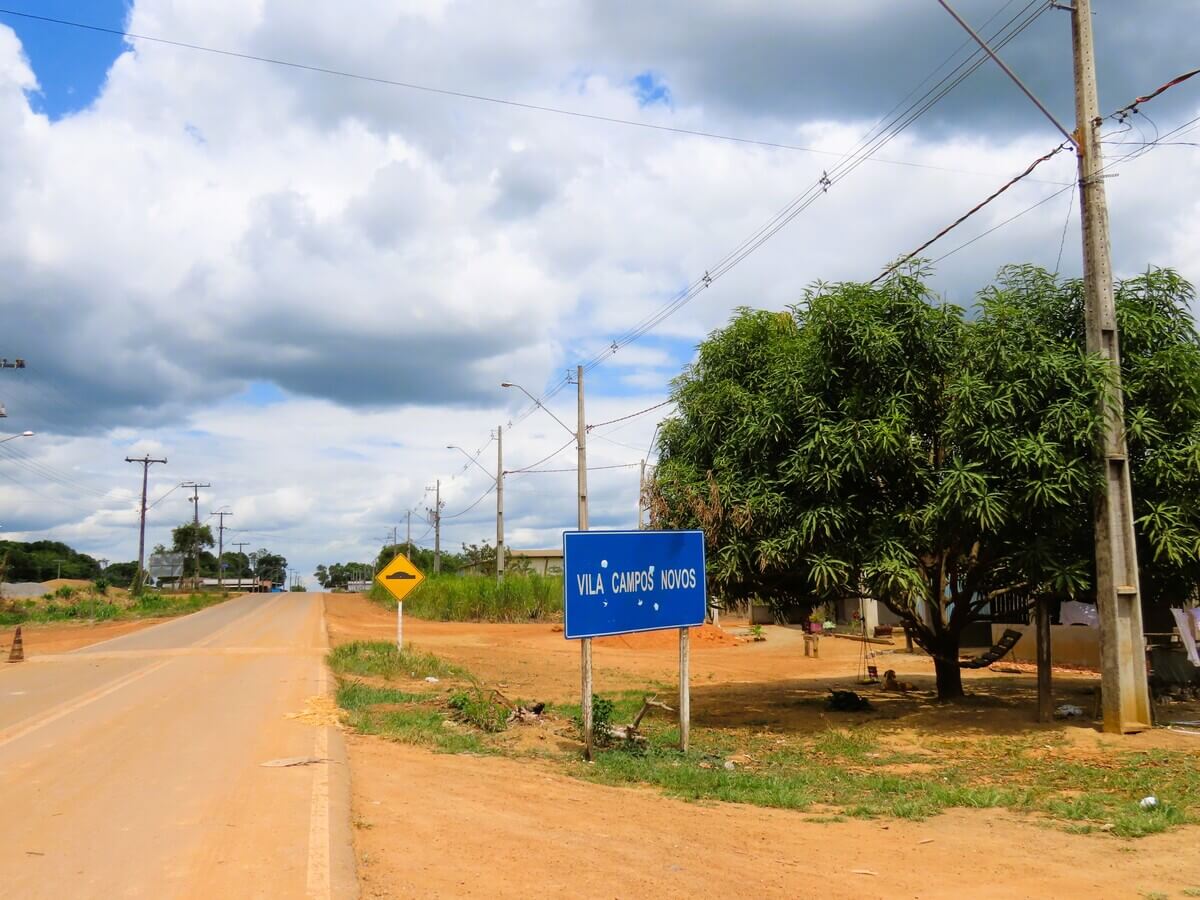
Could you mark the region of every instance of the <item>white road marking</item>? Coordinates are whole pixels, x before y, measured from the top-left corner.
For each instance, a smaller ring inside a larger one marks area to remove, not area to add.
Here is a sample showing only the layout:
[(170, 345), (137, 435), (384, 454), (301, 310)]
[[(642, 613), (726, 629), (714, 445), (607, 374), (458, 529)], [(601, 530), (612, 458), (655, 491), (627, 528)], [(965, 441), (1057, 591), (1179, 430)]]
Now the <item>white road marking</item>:
[[(313, 767), (313, 778), (311, 803), (307, 875), (307, 897), (328, 900), (332, 895), (331, 868), (330, 803), (330, 764), (328, 760), (329, 740), (328, 726), (317, 726), (312, 756), (326, 761)], [(318, 663), (317, 696), (326, 696), (329, 690), (328, 673), (323, 657)], [(322, 646), (328, 646), (323, 609), (321, 622)]]
[(157, 671), (169, 663), (170, 659), (161, 661), (129, 674), (83, 696), (59, 705), (47, 713), (27, 719), (0, 733), (0, 748), (39, 729), (71, 714), (86, 706), (111, 694)]

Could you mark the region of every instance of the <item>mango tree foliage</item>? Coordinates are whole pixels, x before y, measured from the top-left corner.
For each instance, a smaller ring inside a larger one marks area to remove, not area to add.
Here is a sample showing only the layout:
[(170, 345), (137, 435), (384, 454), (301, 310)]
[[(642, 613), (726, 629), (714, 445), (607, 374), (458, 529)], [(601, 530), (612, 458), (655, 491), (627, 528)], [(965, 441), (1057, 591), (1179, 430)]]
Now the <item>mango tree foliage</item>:
[[(875, 597), (896, 613), (935, 662), (940, 697), (962, 695), (958, 656), (961, 632), (1001, 594), (1027, 604), (1045, 598), (1087, 597), (1093, 583), (1092, 520), (1102, 469), (1097, 453), (1101, 398), (1113, 398), (1105, 365), (1084, 351), (1081, 286), (1032, 267), (1011, 267), (980, 295), (973, 317), (931, 295), (916, 272), (898, 275), (879, 287), (851, 283), (815, 286), (787, 313), (740, 309), (728, 327), (712, 334), (673, 386), (679, 414), (663, 423), (660, 462), (650, 496), (659, 527), (703, 527), (709, 543), (709, 578), (715, 592), (729, 599), (758, 598), (778, 605), (859, 596)], [(1192, 289), (1171, 271), (1153, 271), (1118, 286), (1127, 414), (1144, 592), (1152, 603), (1195, 597), (1200, 572), (1200, 347), (1188, 310)]]

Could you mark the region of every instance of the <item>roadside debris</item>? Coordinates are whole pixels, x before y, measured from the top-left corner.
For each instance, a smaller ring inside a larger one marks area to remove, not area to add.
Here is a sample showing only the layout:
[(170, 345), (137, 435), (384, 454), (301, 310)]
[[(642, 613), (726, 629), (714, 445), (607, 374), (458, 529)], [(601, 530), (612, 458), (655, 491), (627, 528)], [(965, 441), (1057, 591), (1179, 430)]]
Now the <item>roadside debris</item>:
[(1063, 704), (1055, 709), (1055, 718), (1062, 719), (1066, 719), (1082, 717), (1084, 713), (1083, 707), (1071, 704)]
[(288, 767), (305, 766), (330, 761), (326, 758), (310, 757), (290, 757), (270, 760), (260, 763), (260, 767)]
[(673, 708), (662, 702), (657, 700), (657, 695), (649, 695), (644, 698), (642, 706), (631, 723), (625, 726), (609, 726), (609, 737), (629, 743), (644, 744), (647, 738), (639, 732), (640, 723), (651, 707), (656, 707), (669, 712), (674, 712)]
[(869, 711), (873, 709), (869, 700), (863, 697), (856, 692), (848, 690), (842, 690), (829, 688), (831, 695), (826, 702), (827, 709), (834, 711)]

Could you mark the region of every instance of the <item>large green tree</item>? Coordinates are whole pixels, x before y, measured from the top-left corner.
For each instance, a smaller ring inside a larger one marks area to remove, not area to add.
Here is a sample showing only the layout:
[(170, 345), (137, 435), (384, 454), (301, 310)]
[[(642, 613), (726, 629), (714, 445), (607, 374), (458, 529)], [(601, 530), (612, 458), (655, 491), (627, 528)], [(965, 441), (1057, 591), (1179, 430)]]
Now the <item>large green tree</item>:
[[(192, 522), (188, 522), (172, 529), (172, 551), (184, 554), (185, 563), (182, 576), (189, 578), (200, 571), (198, 567), (197, 554), (203, 554), (204, 549), (213, 547), (216, 542), (210, 526), (206, 524), (196, 524)], [(203, 562), (203, 555), (199, 560)]]
[[(1081, 285), (1030, 267), (1011, 267), (980, 295), (973, 317), (931, 295), (916, 272), (897, 275), (878, 287), (856, 284), (817, 285), (788, 313), (744, 310), (701, 345), (697, 359), (674, 383), (679, 415), (664, 422), (651, 503), (659, 525), (702, 527), (709, 542), (709, 575), (715, 589), (730, 599), (759, 598), (778, 604), (871, 595), (897, 614), (935, 662), (939, 697), (962, 695), (958, 655), (961, 633), (1001, 595), (1024, 602), (1088, 595), (1093, 582), (1091, 514), (1102, 471), (1096, 452), (1101, 397), (1112, 397), (1104, 363), (1084, 352)], [(1192, 288), (1171, 271), (1153, 271), (1118, 285), (1128, 432), (1144, 594), (1150, 603), (1194, 598), (1200, 578), (1200, 347), (1189, 313)]]
[(53, 541), (24, 542), (0, 540), (0, 556), (8, 555), (8, 564), (5, 579), (12, 582), (49, 580), (56, 576), (61, 566), (62, 578), (81, 579), (93, 579), (100, 576), (101, 567), (93, 557), (78, 552), (64, 543)]

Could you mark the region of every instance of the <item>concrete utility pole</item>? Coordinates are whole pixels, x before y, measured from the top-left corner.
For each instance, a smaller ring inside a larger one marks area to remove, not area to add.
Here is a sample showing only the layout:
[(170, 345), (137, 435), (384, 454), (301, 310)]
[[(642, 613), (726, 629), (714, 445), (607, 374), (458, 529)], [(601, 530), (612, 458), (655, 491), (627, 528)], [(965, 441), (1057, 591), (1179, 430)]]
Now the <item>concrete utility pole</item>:
[[(557, 421), (566, 431), (574, 436), (577, 444), (578, 514), (578, 531), (586, 531), (588, 527), (588, 507), (587, 484), (585, 400), (583, 366), (577, 366), (575, 381), (577, 388), (577, 424), (574, 430), (522, 386), (512, 382), (501, 382), (501, 388), (516, 388), (526, 395), (533, 403)], [(592, 731), (593, 727), (592, 704), (592, 647), (590, 638), (581, 638), (582, 697), (581, 702), (581, 712), (585, 741), (585, 758), (590, 759), (592, 754)]]
[(191, 501), (194, 507), (194, 529), (193, 540), (194, 562), (194, 580), (198, 590), (200, 582), (200, 567), (199, 554), (200, 550), (198, 528), (199, 524), (198, 513), (198, 489), (212, 486), (208, 484), (202, 484), (194, 482), (184, 482), (181, 487), (194, 489)]
[(434, 529), (435, 535), (434, 562), (433, 570), (435, 575), (440, 573), (440, 538), (441, 516), (442, 503), (440, 499), (440, 479), (435, 482), (435, 506), (429, 512)]
[(406, 514), (406, 536), (407, 554), (411, 562), (412, 551), (411, 522), (412, 512), (410, 509)]
[(643, 530), (644, 510), (643, 496), (644, 492), (646, 463), (645, 459), (640, 460), (639, 475), (638, 510), (638, 530)]
[(447, 449), (453, 449), (458, 451), (467, 458), (470, 464), (474, 465), (486, 474), (493, 480), (496, 490), (496, 574), (497, 580), (502, 579), (504, 568), (503, 488), (504, 471), (503, 466), (503, 436), (502, 427), (498, 426), (495, 435), (497, 443), (497, 470), (494, 476), (478, 462), (477, 455), (473, 456), (460, 446), (456, 445), (447, 445)]
[[(1152, 727), (1130, 479), (1124, 430), (1123, 399), (1120, 378), (1120, 353), (1111, 268), (1109, 231), (1100, 136), (1101, 125), (1095, 67), (1091, 0), (1076, 0), (1072, 6), (1060, 6), (1071, 14), (1076, 116), (1075, 133), (1069, 133), (974, 30), (943, 0), (938, 1), (1076, 148), (1083, 242), (1084, 308), (1087, 352), (1099, 355), (1109, 363), (1112, 390), (1109, 398), (1102, 398), (1103, 434), (1096, 453), (1104, 468), (1105, 490), (1097, 497), (1094, 513), (1097, 606), (1100, 620), (1103, 729), (1111, 733), (1138, 732)], [(1040, 636), (1046, 639), (1039, 653), (1039, 702), (1043, 714), (1050, 706), (1050, 677), (1049, 622), (1043, 609), (1038, 620)]]
[(225, 529), (224, 520), (226, 516), (232, 516), (232, 512), (225, 511), (211, 512), (211, 515), (219, 516), (219, 534), (218, 571), (218, 586), (219, 590), (223, 590), (223, 534)]
[(1079, 181), (1083, 244), (1086, 340), (1087, 352), (1100, 355), (1109, 362), (1113, 391), (1104, 409), (1103, 445), (1099, 450), (1105, 466), (1105, 490), (1097, 497), (1095, 512), (1096, 595), (1100, 622), (1103, 730), (1114, 734), (1150, 729), (1151, 720), (1131, 486), (1124, 429), (1119, 342), (1111, 268), (1109, 231), (1100, 136), (1101, 129), (1093, 43), (1091, 0), (1076, 0), (1071, 10), (1077, 128), (1075, 133)]
[(503, 579), (505, 562), (504, 521), (504, 480), (503, 457), (503, 428), (498, 425), (496, 430), (497, 450), (496, 491), (496, 574), (498, 582)]
[[(577, 431), (578, 531), (588, 531), (588, 514), (585, 411), (584, 370), (581, 364), (576, 371), (577, 399)], [(590, 638), (581, 638), (581, 713), (585, 743), (585, 758), (591, 760), (593, 751), (593, 685), (592, 644)]]
[[(239, 557), (244, 555), (243, 547), (248, 545), (248, 542), (233, 542), (233, 546), (238, 548)], [(239, 590), (241, 586), (240, 558), (239, 561), (238, 584)]]
[(145, 527), (147, 508), (147, 495), (148, 473), (149, 466), (153, 464), (167, 464), (167, 458), (153, 459), (147, 455), (140, 459), (126, 457), (125, 461), (131, 463), (139, 463), (143, 465), (143, 477), (140, 510), (140, 519), (138, 565), (134, 583), (135, 589), (140, 590), (145, 579), (144, 562)]

